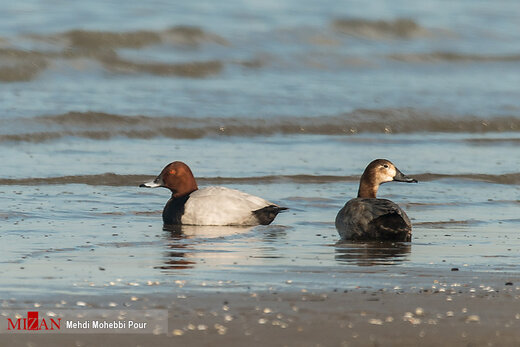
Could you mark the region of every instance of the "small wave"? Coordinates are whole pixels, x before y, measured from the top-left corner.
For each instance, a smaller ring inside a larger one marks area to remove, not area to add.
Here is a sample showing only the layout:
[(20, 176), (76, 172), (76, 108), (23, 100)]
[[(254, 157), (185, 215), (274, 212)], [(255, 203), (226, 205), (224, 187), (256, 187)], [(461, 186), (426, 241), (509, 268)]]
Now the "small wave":
[(335, 19), (332, 23), (333, 29), (341, 33), (355, 36), (359, 36), (374, 39), (386, 38), (391, 37), (403, 38), (407, 39), (428, 34), (428, 31), (411, 19), (396, 19), (392, 21), (359, 19), (357, 18), (347, 18), (345, 19)]
[(133, 185), (138, 186), (138, 184), (150, 179), (150, 175), (120, 175), (112, 173), (103, 173), (105, 174), (87, 175), (77, 175), (53, 177), (27, 178), (7, 179), (0, 179), (0, 185), (19, 185), (23, 186), (44, 185), (84, 184), (88, 185), (113, 186), (129, 186)]
[(0, 82), (9, 82), (28, 81), (34, 78), (48, 66), (47, 60), (45, 59), (44, 55), (38, 52), (27, 51), (5, 48), (0, 50)]
[(68, 40), (68, 46), (92, 49), (125, 47), (136, 48), (140, 48), (147, 45), (156, 44), (161, 41), (160, 35), (156, 32), (149, 31), (119, 32), (91, 31), (83, 30), (71, 30), (56, 36)]
[[(183, 46), (196, 46), (206, 43), (215, 43), (221, 45), (229, 45), (228, 41), (218, 35), (207, 32), (198, 27), (186, 26), (178, 26), (160, 31), (151, 31), (143, 30), (127, 32), (72, 30), (51, 35), (27, 34), (27, 38), (37, 41), (42, 41), (53, 46), (55, 50), (47, 51), (26, 51), (13, 48), (0, 48), (0, 82), (31, 81), (49, 66), (49, 62), (58, 59), (72, 59), (89, 58), (100, 62), (106, 70), (117, 73), (147, 73), (157, 75), (191, 77), (199, 78), (219, 73), (223, 66), (223, 62), (217, 60), (201, 61), (191, 61), (180, 63), (145, 63), (135, 62), (123, 59), (119, 56), (116, 50), (120, 48), (140, 49), (147, 46), (159, 44)], [(258, 68), (262, 63), (256, 60), (237, 62), (245, 67)]]
[(222, 37), (216, 34), (208, 32), (199, 27), (191, 26), (184, 26), (182, 25), (173, 27), (162, 32), (162, 37), (164, 42), (179, 44), (195, 46), (204, 43), (214, 43), (226, 46), (230, 45), (229, 41)]
[[(54, 177), (26, 178), (16, 178), (12, 179), (4, 178), (0, 178), (0, 185), (20, 185), (24, 186), (39, 185), (83, 184), (91, 185), (122, 186), (133, 186), (137, 187), (140, 183), (147, 181), (154, 177), (147, 175), (124, 175), (112, 173), (103, 173), (105, 174), (83, 175), (77, 175)], [(269, 176), (247, 177), (198, 177), (197, 181), (204, 184), (213, 184), (217, 185), (228, 184), (264, 184), (285, 182), (296, 183), (327, 183), (345, 181), (355, 181), (359, 179), (359, 176), (326, 176), (304, 175), (281, 175), (283, 176), (267, 175)]]
[(229, 45), (228, 41), (222, 37), (216, 34), (208, 32), (199, 27), (193, 26), (176, 26), (168, 29), (158, 31), (142, 30), (123, 32), (102, 31), (80, 30), (72, 30), (47, 36), (39, 35), (28, 35), (34, 39), (61, 43), (69, 47), (87, 50), (96, 50), (126, 48), (140, 48), (151, 45), (163, 43), (168, 44), (196, 46), (205, 43), (214, 43), (222, 45)]
[(466, 139), (463, 141), (476, 145), (490, 145), (494, 144), (503, 145), (516, 145), (516, 146), (520, 144), (520, 138), (472, 138), (470, 139)]
[(185, 77), (199, 78), (217, 74), (222, 70), (224, 64), (221, 61), (215, 60), (210, 61), (178, 63), (140, 63), (126, 60), (119, 58), (117, 55), (103, 56), (100, 60), (107, 69), (113, 72), (124, 73), (140, 73), (138, 72), (164, 76), (171, 75)]
[(430, 181), (442, 179), (451, 179), (466, 180), (479, 181), (500, 184), (515, 185), (520, 184), (520, 173), (511, 173), (498, 175), (486, 174), (447, 174), (427, 173), (416, 175), (412, 176), (420, 181)]
[(446, 227), (462, 225), (475, 225), (483, 223), (482, 221), (478, 220), (470, 219), (472, 220), (456, 220), (450, 219), (452, 220), (444, 221), (422, 222), (418, 222), (414, 223), (414, 226), (418, 226), (428, 228), (438, 228), (442, 229)]
[(449, 52), (433, 52), (431, 53), (417, 53), (397, 54), (389, 55), (388, 57), (393, 60), (411, 63), (445, 62), (496, 62), (520, 62), (520, 54), (506, 55), (489, 55), (469, 54)]
[(520, 132), (520, 118), (511, 116), (484, 118), (469, 116), (452, 117), (432, 115), (415, 109), (391, 109), (371, 110), (361, 109), (353, 112), (335, 116), (295, 117), (276, 118), (267, 120), (263, 118), (229, 118), (207, 117), (203, 118), (177, 117), (130, 116), (110, 114), (98, 112), (71, 112), (63, 114), (20, 119), (16, 118), (0, 120), (0, 128), (10, 129), (10, 134), (0, 130), (0, 142), (43, 142), (72, 136), (93, 139), (105, 140), (115, 137), (139, 138), (144, 139), (158, 137), (190, 139), (209, 137), (245, 136), (294, 135), (300, 134), (313, 135), (350, 135), (360, 133), (407, 133), (430, 132), (463, 133)]
[[(84, 50), (80, 51), (67, 49), (62, 52), (48, 52), (26, 51), (14, 49), (0, 49), (0, 82), (30, 81), (49, 66), (48, 62), (57, 59), (75, 59), (86, 57), (98, 61), (107, 70), (113, 73), (127, 74), (144, 73), (155, 75), (199, 78), (217, 74), (223, 69), (224, 62), (218, 60), (200, 61), (192, 61), (177, 63), (143, 63), (122, 59), (115, 51), (110, 49), (106, 50), (97, 49), (92, 51)], [(236, 63), (251, 68), (261, 66), (261, 61), (242, 61)]]
[[(40, 185), (86, 184), (96, 186), (133, 186), (137, 187), (140, 183), (151, 180), (154, 176), (146, 175), (124, 175), (112, 173), (103, 173), (105, 174), (83, 175), (77, 175), (54, 177), (26, 178), (0, 178), (0, 185), (19, 185), (23, 186)], [(359, 181), (359, 175), (353, 175), (338, 176), (330, 175), (312, 175), (299, 174), (295, 175), (274, 175), (247, 177), (198, 177), (197, 181), (204, 185), (248, 184), (252, 185), (257, 184), (293, 183), (300, 184), (324, 184), (342, 182), (355, 182)], [(512, 173), (499, 175), (483, 174), (446, 174), (425, 173), (421, 174), (411, 174), (420, 181), (433, 181), (443, 179), (468, 180), (510, 185), (516, 185), (520, 184), (520, 173)]]

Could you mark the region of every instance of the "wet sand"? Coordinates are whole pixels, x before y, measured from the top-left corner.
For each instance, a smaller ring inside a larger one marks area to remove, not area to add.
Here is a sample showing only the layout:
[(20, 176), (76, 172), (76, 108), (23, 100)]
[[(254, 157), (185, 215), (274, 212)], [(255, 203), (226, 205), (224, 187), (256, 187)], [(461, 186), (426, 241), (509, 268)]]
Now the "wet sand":
[[(514, 346), (519, 345), (520, 296), (520, 158), (519, 37), (515, 2), (500, 0), (488, 6), (478, 2), (452, 1), (449, 6), (426, 7), (422, 2), (403, 0), (390, 7), (383, 1), (340, 3), (336, 1), (307, 2), (284, 0), (271, 7), (261, 2), (158, 2), (126, 1), (124, 6), (97, 0), (65, 5), (60, 2), (2, 2), (0, 14), (0, 91), (4, 111), (0, 115), (0, 146), (2, 154), (0, 228), (0, 309), (26, 311), (168, 309), (170, 317), (168, 335), (4, 334), (0, 318), (0, 346), (222, 346), (417, 346)], [(163, 230), (161, 212), (171, 194), (166, 190), (142, 190), (137, 186), (155, 176), (166, 163), (179, 159), (189, 164), (201, 185), (226, 185), (291, 208), (271, 225), (253, 228), (181, 228), (182, 233)], [(359, 176), (374, 158), (387, 158), (421, 183), (417, 185), (386, 184), (378, 193), (404, 207), (414, 226), (412, 243), (389, 245), (341, 244), (333, 223), (338, 210), (357, 193)]]
[[(119, 343), (128, 346), (214, 346), (219, 345), (246, 346), (417, 346), (511, 346), (520, 344), (520, 286), (505, 285), (498, 290), (463, 288), (455, 291), (421, 290), (406, 293), (386, 289), (366, 291), (308, 292), (219, 293), (215, 294), (193, 292), (186, 295), (146, 296), (135, 303), (136, 308), (169, 308), (169, 335), (99, 335), (3, 334), (2, 342), (10, 346), (50, 346), (59, 345), (94, 346), (112, 346)], [(98, 297), (93, 305), (103, 304), (106, 299)]]

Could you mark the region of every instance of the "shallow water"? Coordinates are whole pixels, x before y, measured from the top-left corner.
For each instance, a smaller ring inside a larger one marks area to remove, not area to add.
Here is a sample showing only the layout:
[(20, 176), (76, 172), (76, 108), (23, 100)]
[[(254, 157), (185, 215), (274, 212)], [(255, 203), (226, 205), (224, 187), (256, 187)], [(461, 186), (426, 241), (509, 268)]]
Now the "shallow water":
[[(62, 6), (61, 2), (0, 2), (0, 158), (3, 162), (0, 177), (0, 292), (3, 298), (33, 298), (50, 294), (103, 295), (126, 293), (182, 292), (186, 290), (341, 290), (359, 288), (427, 288), (437, 284), (503, 285), (504, 279), (514, 281), (519, 279), (520, 223), (520, 97), (519, 6), (515, 1), (438, 3), (394, 2), (391, 8), (379, 2), (287, 2), (243, 2), (220, 4), (200, 1), (179, 5), (156, 2), (127, 2), (124, 9), (101, 1)], [(290, 208), (271, 225), (251, 228), (184, 227), (175, 233), (162, 229), (161, 210), (169, 196), (168, 191), (139, 189), (137, 185), (159, 173), (163, 166), (174, 159), (188, 162), (201, 186), (224, 185), (254, 194)], [(358, 178), (367, 164), (374, 158), (389, 158), (405, 173), (419, 179), (419, 184), (384, 184), (379, 193), (404, 207), (415, 226), (411, 244), (339, 244), (333, 221), (338, 210), (356, 194)]]

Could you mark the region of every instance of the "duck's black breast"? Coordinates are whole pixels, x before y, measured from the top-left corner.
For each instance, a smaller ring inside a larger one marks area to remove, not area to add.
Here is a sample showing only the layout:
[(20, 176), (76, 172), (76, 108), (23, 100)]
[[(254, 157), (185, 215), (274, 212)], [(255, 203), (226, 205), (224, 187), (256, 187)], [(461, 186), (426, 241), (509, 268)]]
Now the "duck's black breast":
[(182, 197), (177, 198), (171, 197), (166, 204), (163, 210), (162, 216), (163, 218), (163, 223), (165, 226), (172, 225), (181, 225), (181, 219), (184, 213), (185, 209), (185, 205), (190, 196), (189, 194)]
[(412, 227), (407, 215), (398, 205), (387, 199), (367, 198), (356, 198), (349, 201), (338, 213), (336, 220), (336, 227), (342, 239), (353, 240), (404, 241), (410, 241)]

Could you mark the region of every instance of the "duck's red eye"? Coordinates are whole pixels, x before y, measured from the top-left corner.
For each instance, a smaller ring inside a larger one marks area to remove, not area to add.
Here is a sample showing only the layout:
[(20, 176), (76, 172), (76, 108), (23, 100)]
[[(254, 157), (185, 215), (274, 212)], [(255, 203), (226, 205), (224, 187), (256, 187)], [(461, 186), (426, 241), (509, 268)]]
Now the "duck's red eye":
[(176, 170), (171, 170), (168, 172), (172, 175), (175, 175), (176, 174)]

